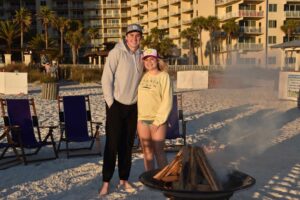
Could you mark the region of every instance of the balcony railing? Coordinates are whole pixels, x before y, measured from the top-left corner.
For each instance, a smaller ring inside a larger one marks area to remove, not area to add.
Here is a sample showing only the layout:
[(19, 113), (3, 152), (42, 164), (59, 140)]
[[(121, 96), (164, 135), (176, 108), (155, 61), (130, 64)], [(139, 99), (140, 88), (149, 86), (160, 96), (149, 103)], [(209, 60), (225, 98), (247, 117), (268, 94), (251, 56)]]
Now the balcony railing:
[(189, 20), (184, 20), (183, 19), (182, 24), (188, 24), (192, 22), (192, 19), (187, 19)]
[(264, 13), (263, 11), (247, 10), (240, 10), (239, 12), (239, 16), (242, 17), (263, 17)]
[(122, 37), (122, 34), (118, 33), (104, 33), (103, 36), (106, 37)]
[(253, 27), (249, 26), (251, 27), (241, 27), (240, 30), (241, 32), (251, 34), (262, 34), (262, 29), (257, 27)]
[(105, 18), (119, 18), (120, 16), (120, 14), (103, 14), (102, 16)]
[(131, 0), (131, 4), (132, 6), (140, 3), (139, 2), (138, 0), (137, 0)]
[(225, 15), (221, 17), (220, 16), (220, 20), (226, 20), (234, 18), (245, 17), (262, 18), (264, 16), (264, 12), (263, 11), (247, 10), (239, 10), (239, 12), (234, 12), (228, 13)]
[[(300, 11), (285, 11), (285, 14), (286, 18), (300, 18)], [(300, 3), (300, 0), (299, 1)]]
[(104, 27), (106, 28), (119, 27), (120, 27), (120, 24), (116, 23), (109, 23), (105, 24), (104, 22)]
[(120, 8), (121, 5), (119, 4), (102, 4), (102, 8)]
[(158, 8), (158, 6), (156, 5), (150, 5), (149, 8), (149, 10), (153, 10)]
[(256, 51), (264, 50), (263, 49), (263, 44), (249, 43), (238, 43), (237, 45), (237, 49), (240, 50)]
[(182, 12), (186, 12), (193, 11), (193, 8), (191, 7), (184, 7), (186, 8), (182, 8)]

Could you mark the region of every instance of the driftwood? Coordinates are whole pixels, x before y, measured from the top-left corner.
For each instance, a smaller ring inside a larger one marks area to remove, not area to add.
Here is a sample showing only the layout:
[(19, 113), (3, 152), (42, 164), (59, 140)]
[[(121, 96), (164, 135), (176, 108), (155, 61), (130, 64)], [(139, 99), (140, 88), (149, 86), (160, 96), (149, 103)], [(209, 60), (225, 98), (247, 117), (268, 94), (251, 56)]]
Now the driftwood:
[(172, 182), (173, 187), (174, 189), (185, 190), (214, 191), (218, 191), (222, 189), (222, 187), (216, 176), (214, 171), (211, 166), (202, 148), (198, 147), (187, 146), (182, 148), (180, 152), (176, 155), (173, 161), (156, 174), (153, 178), (161, 181), (168, 182)]

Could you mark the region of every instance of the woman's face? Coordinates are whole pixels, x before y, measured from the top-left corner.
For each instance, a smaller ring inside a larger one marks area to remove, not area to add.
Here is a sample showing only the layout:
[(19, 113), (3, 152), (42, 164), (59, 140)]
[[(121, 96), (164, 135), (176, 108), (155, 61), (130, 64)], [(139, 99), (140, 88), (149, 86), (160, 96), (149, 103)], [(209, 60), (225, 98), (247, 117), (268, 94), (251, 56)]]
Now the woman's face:
[(146, 69), (146, 70), (150, 71), (154, 70), (158, 70), (158, 59), (154, 57), (150, 56), (144, 59), (144, 65)]

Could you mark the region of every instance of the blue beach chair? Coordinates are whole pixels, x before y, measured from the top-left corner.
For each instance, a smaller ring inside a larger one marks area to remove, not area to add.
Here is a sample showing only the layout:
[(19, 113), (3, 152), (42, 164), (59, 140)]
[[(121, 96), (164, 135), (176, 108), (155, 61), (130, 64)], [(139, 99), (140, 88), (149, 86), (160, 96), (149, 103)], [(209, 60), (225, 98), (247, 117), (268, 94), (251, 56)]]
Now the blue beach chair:
[[(55, 159), (58, 157), (54, 140), (53, 135), (53, 129), (57, 128), (54, 126), (45, 126), (43, 127), (39, 126), (38, 118), (35, 107), (34, 99), (1, 99), (2, 116), (6, 127), (10, 127), (10, 136), (11, 138), (10, 147), (17, 149), (21, 152), (20, 155), (25, 165), (31, 162), (41, 161)], [(37, 155), (43, 147), (47, 146), (51, 146), (53, 150), (53, 156), (49, 156), (49, 155), (41, 157)], [(42, 128), (48, 129), (46, 136), (42, 139), (41, 130)], [(12, 128), (18, 126), (20, 129)]]
[[(93, 147), (96, 139), (100, 139), (99, 138), (99, 130), (101, 123), (97, 122), (92, 122), (91, 115), (89, 96), (63, 96), (59, 98), (58, 102), (59, 108), (59, 116), (61, 135), (60, 141), (58, 147), (58, 151), (67, 151), (67, 157), (77, 156), (96, 155), (101, 156), (101, 152), (100, 148), (93, 152)], [(63, 141), (65, 144), (65, 148), (61, 148), (61, 144)], [(101, 142), (98, 140), (98, 146)], [(69, 153), (76, 151), (78, 153)], [(90, 151), (87, 154), (86, 150)], [(88, 142), (88, 145), (85, 144)]]
[(182, 102), (182, 94), (178, 93), (173, 95), (173, 104), (172, 109), (167, 121), (167, 125), (168, 125), (167, 129), (166, 142), (165, 147), (165, 151), (177, 151), (181, 149), (181, 147), (185, 146), (186, 144), (186, 120), (185, 122), (183, 117)]

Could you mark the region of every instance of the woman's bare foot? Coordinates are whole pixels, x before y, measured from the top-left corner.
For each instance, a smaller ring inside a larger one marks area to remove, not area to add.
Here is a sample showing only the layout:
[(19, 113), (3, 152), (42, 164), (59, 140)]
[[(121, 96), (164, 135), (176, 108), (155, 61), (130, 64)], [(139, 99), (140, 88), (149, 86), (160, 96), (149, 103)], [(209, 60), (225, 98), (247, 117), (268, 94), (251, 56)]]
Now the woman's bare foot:
[(120, 182), (118, 188), (124, 188), (125, 191), (129, 193), (132, 193), (136, 191), (136, 189), (126, 180), (120, 180)]
[(99, 191), (99, 195), (100, 197), (103, 196), (107, 195), (109, 192), (109, 182), (103, 182), (103, 184), (100, 190)]

